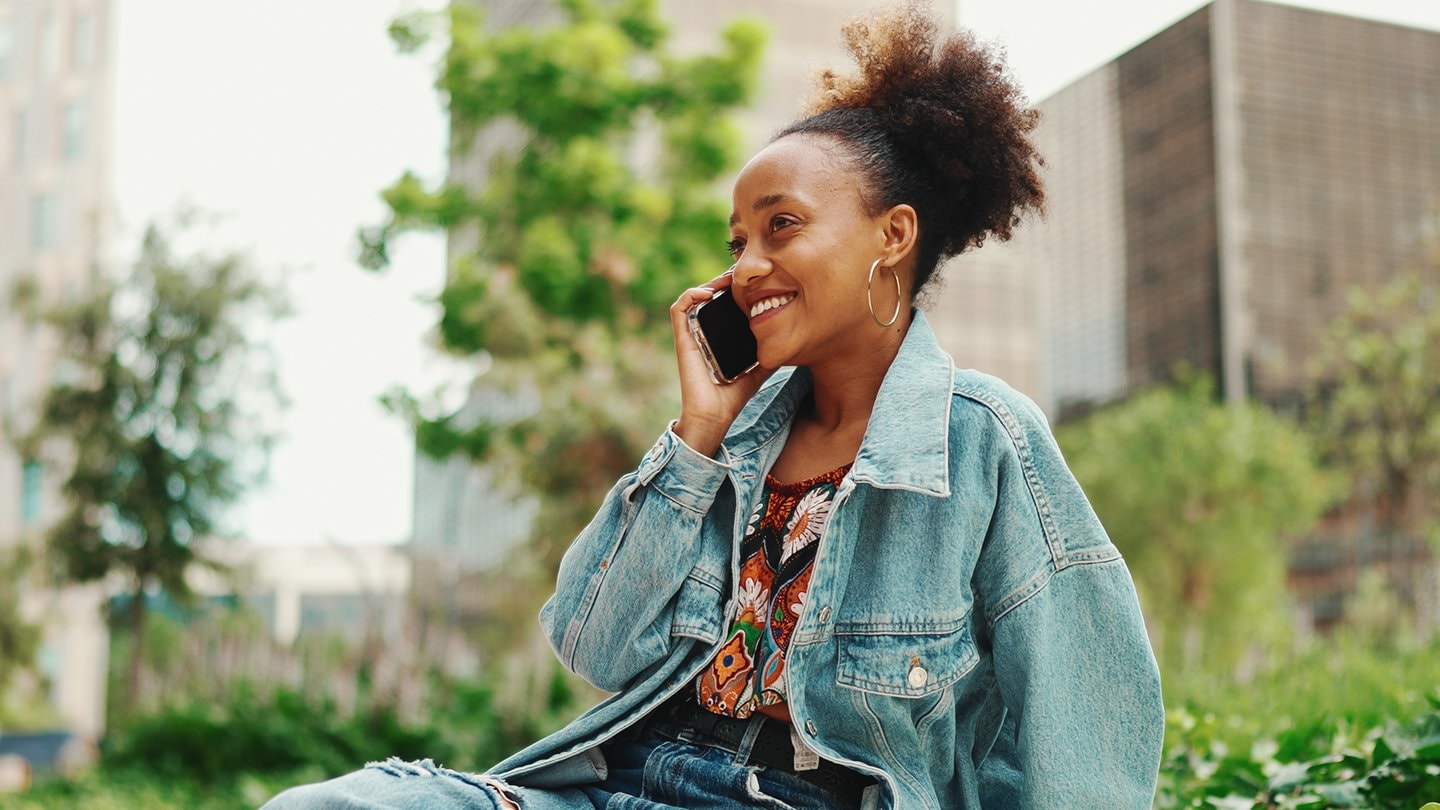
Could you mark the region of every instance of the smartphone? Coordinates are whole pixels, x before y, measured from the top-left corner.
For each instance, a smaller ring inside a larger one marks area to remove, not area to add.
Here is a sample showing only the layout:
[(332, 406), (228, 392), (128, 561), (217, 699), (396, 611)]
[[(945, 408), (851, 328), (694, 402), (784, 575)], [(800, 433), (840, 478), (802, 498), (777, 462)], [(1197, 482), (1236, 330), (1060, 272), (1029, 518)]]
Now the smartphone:
[(749, 327), (749, 319), (739, 306), (729, 289), (721, 289), (711, 298), (692, 307), (688, 314), (689, 325), (711, 372), (712, 380), (717, 384), (731, 384), (758, 365), (756, 340)]

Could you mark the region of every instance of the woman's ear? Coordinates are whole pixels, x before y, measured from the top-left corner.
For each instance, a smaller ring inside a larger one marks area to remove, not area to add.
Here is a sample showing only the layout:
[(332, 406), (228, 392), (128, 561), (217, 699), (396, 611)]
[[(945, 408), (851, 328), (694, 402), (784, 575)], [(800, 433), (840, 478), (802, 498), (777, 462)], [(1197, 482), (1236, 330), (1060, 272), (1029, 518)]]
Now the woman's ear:
[(885, 215), (882, 223), (885, 243), (885, 253), (884, 262), (887, 266), (898, 267), (909, 259), (913, 260), (913, 255), (918, 241), (918, 219), (915, 209), (908, 204), (900, 204), (891, 208)]

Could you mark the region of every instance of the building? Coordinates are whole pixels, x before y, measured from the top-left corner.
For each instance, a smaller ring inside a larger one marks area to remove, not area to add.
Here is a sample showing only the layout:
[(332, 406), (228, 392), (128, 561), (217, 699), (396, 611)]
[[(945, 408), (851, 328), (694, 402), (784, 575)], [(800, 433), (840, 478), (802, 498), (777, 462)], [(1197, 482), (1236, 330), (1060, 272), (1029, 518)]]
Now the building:
[[(985, 247), (958, 260), (936, 307), (937, 332), (960, 364), (998, 373), (1034, 398), (1058, 421), (1168, 379), (1178, 363), (1213, 375), (1228, 400), (1254, 398), (1287, 409), (1302, 397), (1307, 368), (1329, 323), (1343, 311), (1350, 287), (1376, 285), (1421, 264), (1440, 208), (1440, 33), (1254, 0), (1215, 0), (1038, 104), (1043, 116), (1035, 138), (1047, 164), (1048, 216), (1021, 229), (1010, 244)], [(1423, 544), (1412, 538), (1390, 538), (1359, 514), (1336, 514), (1296, 551), (1291, 581), (1317, 627), (1336, 620), (1360, 566), (1378, 563), (1400, 571), (1425, 558)]]
[(334, 543), (312, 546), (263, 546), (237, 541), (219, 548), (220, 557), (240, 575), (228, 579), (199, 568), (189, 573), (195, 591), (220, 604), (232, 604), (238, 595), (247, 609), (256, 611), (273, 640), (287, 648), (303, 637), (340, 638), (357, 645), (373, 636), (398, 645), (407, 619), (411, 564), (404, 546)]
[(1216, 0), (1037, 104), (1044, 116), (1035, 138), (1047, 162), (1048, 217), (1023, 227), (1012, 242), (961, 257), (935, 309), (945, 342), (960, 363), (996, 372), (1033, 396), (1056, 419), (1167, 379), (1178, 362), (1215, 375), (1228, 399), (1255, 397), (1277, 404), (1294, 400), (1324, 328), (1343, 308), (1348, 287), (1382, 282), (1417, 263), (1440, 201), (1440, 33), (1255, 0)]
[[(0, 0), (0, 425), (23, 430), (29, 405), (44, 391), (55, 373), (55, 345), (43, 332), (27, 326), (10, 305), (10, 291), (19, 281), (31, 281), (45, 297), (55, 301), (85, 290), (92, 273), (100, 267), (115, 224), (112, 184), (113, 56), (114, 8), (111, 0)], [(42, 620), (45, 634), (39, 660), (56, 708), (73, 732), (93, 740), (100, 734), (104, 716), (104, 663), (108, 641), (98, 608), (102, 600), (98, 588), (71, 588), (56, 592), (33, 593), (29, 609)], [(0, 434), (0, 549), (33, 540), (58, 512), (55, 483), (34, 459), (20, 458), (6, 437)]]
[[(413, 551), (415, 558), (415, 597), (451, 618), (483, 616), (492, 608), (482, 577), (505, 559), (508, 552), (528, 538), (536, 503), (507, 495), (493, 472), (461, 458), (439, 461), (417, 456), (415, 477)], [(670, 48), (679, 54), (718, 49), (720, 32), (734, 19), (745, 15), (763, 21), (770, 30), (752, 104), (734, 117), (742, 133), (741, 154), (750, 155), (796, 117), (812, 86), (809, 74), (818, 67), (832, 65), (843, 68), (852, 63), (838, 32), (846, 20), (873, 10), (874, 0), (832, 0), (823, 4), (793, 0), (737, 0), (717, 4), (706, 0), (662, 0), (660, 6), (671, 31)], [(477, 188), (484, 183), (486, 159), (491, 150), (509, 143), (514, 136), (497, 127), (481, 135), (470, 148), (451, 151), (449, 179)], [(498, 27), (543, 22), (554, 14), (553, 6), (520, 0), (477, 0), (485, 10), (487, 24)], [(501, 398), (481, 387), (472, 392), (467, 411), (513, 411), (524, 406)], [(474, 249), (476, 234), (452, 231), (448, 248), (452, 259)], [(954, 8), (940, 11), (942, 25), (954, 27)], [(716, 193), (731, 185), (727, 178)]]

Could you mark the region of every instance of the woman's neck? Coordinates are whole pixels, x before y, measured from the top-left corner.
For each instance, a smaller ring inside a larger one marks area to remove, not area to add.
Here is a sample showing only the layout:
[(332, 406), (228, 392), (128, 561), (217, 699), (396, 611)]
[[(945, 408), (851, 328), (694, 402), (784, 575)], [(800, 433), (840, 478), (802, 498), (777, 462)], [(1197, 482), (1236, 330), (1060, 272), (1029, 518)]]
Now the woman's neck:
[(876, 335), (861, 351), (848, 353), (829, 362), (811, 365), (812, 391), (797, 418), (811, 423), (814, 427), (826, 432), (843, 432), (868, 423), (877, 395), (885, 376), (898, 353), (909, 324), (908, 313), (903, 323)]

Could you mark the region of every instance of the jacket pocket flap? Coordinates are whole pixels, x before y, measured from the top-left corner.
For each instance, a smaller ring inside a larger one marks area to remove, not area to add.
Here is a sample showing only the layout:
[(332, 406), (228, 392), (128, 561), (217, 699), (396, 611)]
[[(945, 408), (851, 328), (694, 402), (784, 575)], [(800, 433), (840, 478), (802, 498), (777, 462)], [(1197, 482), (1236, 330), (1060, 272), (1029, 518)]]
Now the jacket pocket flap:
[(691, 637), (708, 644), (718, 643), (722, 634), (723, 608), (720, 585), (697, 571), (693, 571), (684, 581), (676, 598), (670, 631), (672, 635)]
[(864, 691), (903, 697), (923, 697), (947, 688), (969, 673), (978, 662), (979, 656), (971, 632), (967, 615), (965, 620), (949, 626), (881, 630), (849, 631), (837, 628), (838, 659), (836, 677), (839, 684)]

